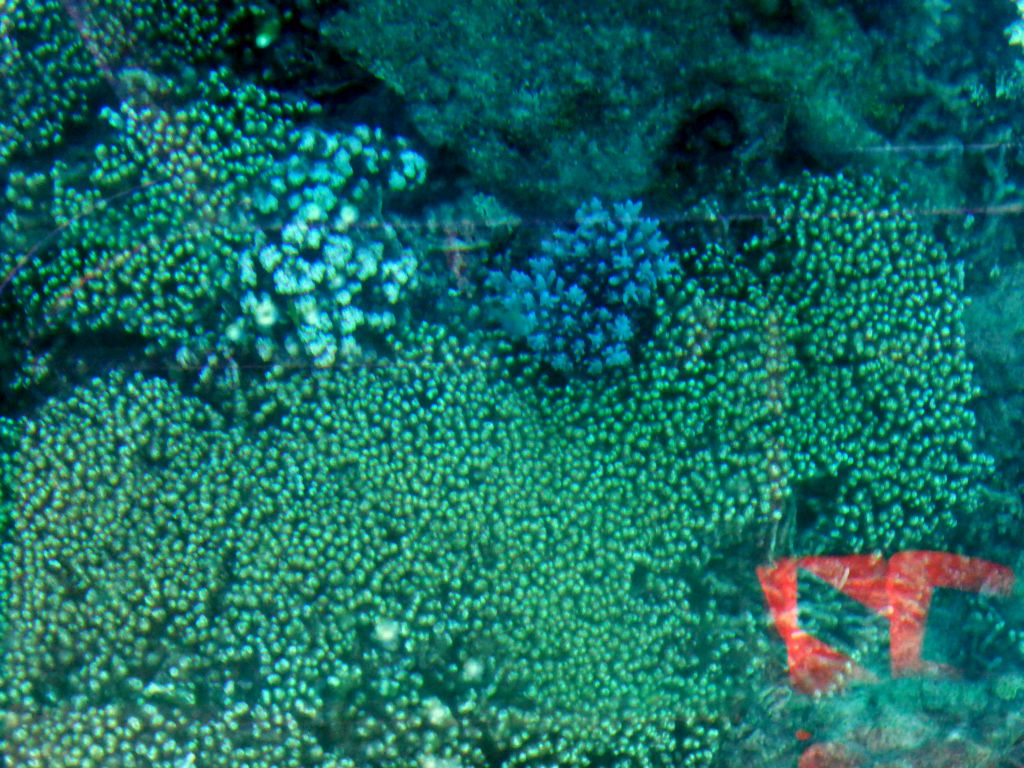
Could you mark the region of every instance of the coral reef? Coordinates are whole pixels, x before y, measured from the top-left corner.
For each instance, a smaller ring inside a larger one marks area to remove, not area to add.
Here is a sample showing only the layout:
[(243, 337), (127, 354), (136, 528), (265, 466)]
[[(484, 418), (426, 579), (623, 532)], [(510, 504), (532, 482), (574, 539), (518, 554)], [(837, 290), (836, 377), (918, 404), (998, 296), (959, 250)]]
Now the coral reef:
[[(295, 768), (725, 767), (759, 759), (800, 766), (985, 763), (1016, 756), (1024, 645), (1019, 596), (941, 611), (942, 592), (912, 627), (926, 627), (924, 655), (963, 670), (964, 680), (901, 681), (831, 699), (795, 699), (754, 569), (804, 555), (879, 557), (919, 548), (991, 558), (1020, 568), (1019, 368), (1017, 219), (1020, 170), (1015, 128), (1024, 78), (1013, 2), (979, 10), (950, 4), (843, 0), (671, 0), (658, 4), (371, 0), (283, 2), (0, 0), (0, 753), (10, 765)], [(812, 586), (803, 569), (800, 625), (867, 669), (891, 625), (881, 613), (858, 625), (844, 577)], [(987, 288), (968, 303), (964, 276)]]
[(958, 526), (969, 525), (977, 505), (977, 481), (990, 470), (990, 461), (971, 448), (975, 421), (970, 405), (976, 391), (966, 350), (960, 267), (951, 264), (920, 218), (907, 209), (878, 181), (807, 177), (751, 196), (747, 216), (730, 223), (731, 239), (704, 252), (697, 271), (710, 293), (753, 303), (777, 351), (755, 376), (779, 376), (778, 409), (788, 427), (777, 437), (764, 436), (760, 444), (776, 446), (780, 468), (797, 483), (796, 525), (819, 540), (803, 553), (841, 547), (848, 552), (891, 551), (946, 540)]
[(164, 76), (182, 74), (184, 67), (213, 63), (221, 58), (230, 23), (220, 4), (208, 0), (163, 2), (148, 0), (128, 4), (97, 0), (4, 0), (0, 10), (0, 173), (13, 155), (26, 156), (62, 143), (69, 127), (88, 121), (95, 103), (104, 96), (104, 86), (127, 98), (128, 94), (151, 95), (153, 90), (172, 90), (176, 86)]
[[(873, 183), (811, 177), (753, 195), (755, 232), (732, 227), (740, 243), (733, 258), (713, 243), (667, 283), (653, 336), (641, 356), (610, 383), (584, 378), (537, 392), (505, 378), (522, 350), (500, 360), (426, 327), (404, 339), (389, 365), (337, 368), (248, 385), (237, 424), (159, 379), (116, 373), (88, 383), (19, 424), (24, 436), (11, 460), (10, 638), (4, 687), (16, 723), (6, 748), (29, 765), (33, 755), (118, 752), (123, 760), (231, 764), (251, 753), (253, 764), (483, 765), (545, 760), (558, 764), (710, 765), (728, 740), (732, 704), (745, 697), (771, 658), (751, 566), (787, 546), (785, 527), (802, 551), (852, 546), (863, 550), (952, 543), (978, 507), (972, 482), (986, 467), (970, 448), (969, 365), (964, 354), (957, 277), (910, 215)], [(71, 728), (45, 727), (56, 716)]]
[(19, 255), (15, 268), (9, 271), (5, 298), (26, 315), (30, 336), (115, 328), (155, 342), (165, 348), (185, 343), (210, 320), (217, 296), (235, 277), (231, 266), (252, 235), (243, 201), (257, 178), (285, 151), (295, 117), (312, 109), (303, 103), (288, 102), (253, 85), (235, 84), (225, 72), (216, 72), (201, 84), (198, 97), (178, 107), (127, 101), (102, 115), (113, 131), (109, 141), (97, 145), (86, 167), (58, 161), (49, 172), (11, 174), (7, 196), (10, 208), (4, 228), (5, 239)]

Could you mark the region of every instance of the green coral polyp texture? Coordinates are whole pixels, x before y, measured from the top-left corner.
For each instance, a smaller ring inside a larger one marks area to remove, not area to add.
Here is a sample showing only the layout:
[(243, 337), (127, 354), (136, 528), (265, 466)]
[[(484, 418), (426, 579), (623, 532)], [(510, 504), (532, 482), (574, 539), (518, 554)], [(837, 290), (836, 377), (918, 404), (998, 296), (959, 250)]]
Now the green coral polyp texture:
[[(791, 535), (800, 551), (872, 551), (942, 544), (973, 519), (984, 461), (971, 451), (970, 371), (961, 340), (959, 274), (896, 201), (873, 183), (809, 177), (750, 196), (750, 210), (769, 225), (735, 229), (736, 253), (715, 242), (691, 253), (658, 298), (658, 324), (640, 359), (614, 380), (572, 379), (561, 388), (525, 387), (507, 375), (514, 360), (469, 347), (427, 324), (406, 333), (389, 365), (330, 368), (250, 385), (243, 419), (234, 421), (161, 379), (119, 372), (88, 383), (22, 422), (23, 438), (6, 474), (13, 482), (5, 691), (15, 716), (5, 751), (26, 766), (40, 753), (82, 753), (85, 765), (117, 764), (355, 766), (532, 764), (711, 765), (732, 731), (728, 707), (767, 674), (771, 657), (757, 593), (707, 573), (758, 562)], [(354, 138), (298, 130), (291, 159), (266, 173), (266, 194), (255, 203), (267, 216), (285, 209), (290, 223), (333, 221), (321, 239), (310, 230), (260, 242), (249, 266), (270, 297), (244, 320), (268, 336), (300, 297), (275, 276), (289, 246), (326, 253), (330, 239), (351, 237), (356, 219), (345, 209), (385, 190), (336, 168), (372, 152), (379, 176), (419, 182), (420, 160), (361, 129)], [(334, 287), (327, 264), (312, 292)], [(386, 269), (367, 265), (361, 283)]]
[(988, 471), (988, 461), (970, 450), (975, 424), (969, 405), (975, 393), (963, 339), (962, 273), (908, 211), (876, 182), (859, 183), (841, 178), (810, 178), (757, 195), (751, 202), (752, 217), (763, 223), (740, 247), (739, 264), (719, 249), (710, 249), (702, 268), (724, 286), (723, 297), (762, 303), (766, 330), (774, 339), (774, 357), (765, 368), (782, 378), (777, 397), (788, 424), (779, 447), (803, 484), (828, 489), (826, 510), (816, 509), (814, 534), (855, 551), (918, 546), (947, 539), (960, 522), (969, 522), (978, 502), (975, 482)]
[[(45, 748), (60, 751), (95, 740), (104, 759), (136, 761), (153, 754), (169, 764), (193, 754), (197, 764), (231, 764), (263, 728), (262, 748), (286, 765), (322, 764), (399, 765), (435, 759), (482, 765), (493, 748), (524, 760), (546, 757), (576, 765), (600, 754), (655, 765), (661, 756), (712, 754), (721, 719), (713, 714), (742, 666), (721, 654), (728, 643), (756, 643), (755, 622), (738, 617), (726, 627), (709, 611), (687, 606), (714, 591), (683, 578), (692, 568), (671, 543), (687, 535), (679, 505), (657, 504), (654, 485), (626, 468), (600, 470), (604, 456), (559, 434), (563, 426), (493, 377), (498, 367), (433, 334), (421, 336), (417, 357), (385, 370), (342, 369), (274, 390), (255, 418), (265, 426), (253, 436), (158, 380), (126, 375), (92, 383), (33, 419), (18, 464), (18, 514), (12, 556), (8, 690), (19, 718), (6, 749), (22, 761)], [(690, 732), (691, 750), (674, 733), (683, 716), (705, 723)], [(58, 713), (63, 723), (93, 723), (87, 735), (46, 724)], [(110, 690), (119, 691), (119, 706), (102, 717)], [(665, 547), (652, 549), (647, 537), (659, 530)], [(46, 704), (56, 698), (70, 703), (70, 712)], [(626, 493), (636, 481), (647, 491)], [(74, 453), (63, 446), (75, 434)]]
[(99, 98), (105, 84), (124, 93), (145, 93), (152, 88), (172, 90), (161, 75), (179, 74), (183, 61), (214, 63), (221, 57), (229, 21), (215, 2), (160, 2), (112, 3), (102, 0), (63, 2), (56, 0), (6, 0), (0, 7), (0, 171), (13, 156), (25, 156), (34, 151), (45, 151), (64, 143), (67, 129), (90, 120), (90, 102)]
[[(45, 237), (35, 265), (13, 271), (13, 287), (29, 311), (30, 333), (98, 331), (116, 326), (151, 342), (153, 349), (172, 349), (180, 363), (194, 364), (215, 353), (280, 362), (309, 360), (322, 368), (360, 352), (359, 334), (368, 329), (383, 338), (416, 282), (418, 256), (386, 208), (392, 197), (411, 192), (425, 181), (426, 163), (403, 139), (386, 137), (381, 130), (359, 125), (347, 134), (297, 124), (315, 118), (319, 108), (250, 86), (228, 87), (225, 73), (215, 73), (201, 85), (198, 97), (175, 109), (127, 102), (102, 114), (115, 138), (97, 147), (87, 179), (72, 178), (62, 163), (31, 183), (49, 188), (53, 237)], [(38, 210), (9, 215), (8, 231), (33, 251), (25, 232)], [(19, 201), (27, 181), (17, 174), (10, 181), (10, 196)]]
[[(149, 768), (725, 768), (766, 749), (760, 727), (780, 729), (785, 651), (771, 633), (754, 568), (790, 555), (891, 554), (915, 548), (961, 551), (1020, 525), (1019, 510), (993, 516), (992, 461), (976, 447), (974, 371), (964, 341), (964, 271), (946, 249), (976, 242), (920, 212), (952, 192), (956, 170), (926, 169), (909, 189), (890, 182), (917, 161), (903, 158), (867, 177), (861, 149), (928, 136), (928, 89), (941, 91), (941, 109), (969, 123), (985, 86), (940, 78), (944, 32), (1002, 36), (1005, 22), (970, 28), (940, 1), (906, 13), (862, 3), (698, 3), (648, 10), (598, 3), (586, 9), (367, 0), (328, 4), (0, 0), (0, 633), (0, 762), (17, 768)], [(975, 126), (986, 150), (1007, 147), (998, 111)], [(1002, 154), (985, 168), (996, 198), (1014, 194)], [(918, 58), (910, 68), (882, 32), (895, 24)], [(1012, 45), (1024, 39), (1020, 20), (1005, 29)], [(1005, 621), (994, 644), (1020, 640)], [(790, 172), (801, 156), (820, 173)], [(577, 208), (575, 224), (550, 219)], [(861, 631), (857, 652), (877, 638)]]

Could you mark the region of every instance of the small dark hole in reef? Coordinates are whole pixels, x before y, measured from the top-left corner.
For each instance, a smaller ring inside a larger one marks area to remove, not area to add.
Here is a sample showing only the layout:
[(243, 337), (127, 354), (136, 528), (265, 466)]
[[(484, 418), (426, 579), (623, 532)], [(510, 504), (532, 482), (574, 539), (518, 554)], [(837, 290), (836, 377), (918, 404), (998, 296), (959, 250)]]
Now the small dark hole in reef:
[(840, 478), (832, 475), (812, 478), (796, 483), (794, 496), (796, 501), (796, 532), (800, 533), (813, 529), (822, 516), (829, 515), (835, 507), (835, 500), (839, 490)]
[(680, 124), (665, 148), (660, 164), (663, 175), (675, 177), (681, 182), (695, 183), (695, 169), (709, 165), (724, 165), (743, 139), (740, 121), (732, 111), (723, 106), (715, 106), (690, 117)]
[(634, 564), (630, 577), (630, 587), (629, 592), (632, 597), (641, 598), (646, 597), (648, 590), (648, 585), (649, 569), (641, 564)]
[(698, 114), (679, 127), (669, 146), (670, 152), (682, 152), (686, 153), (730, 150), (739, 143), (741, 136), (739, 120), (728, 108), (718, 106)]

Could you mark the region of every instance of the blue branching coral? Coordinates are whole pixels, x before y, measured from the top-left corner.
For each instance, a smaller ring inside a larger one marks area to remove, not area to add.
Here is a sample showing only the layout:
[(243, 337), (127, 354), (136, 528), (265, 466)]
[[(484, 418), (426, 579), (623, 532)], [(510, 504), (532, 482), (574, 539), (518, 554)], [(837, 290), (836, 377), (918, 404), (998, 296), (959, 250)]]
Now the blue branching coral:
[(508, 276), (492, 272), (490, 283), (496, 294), (502, 324), (514, 335), (524, 337), (528, 346), (553, 368), (564, 373), (582, 369), (591, 375), (630, 363), (631, 349), (641, 338), (641, 327), (649, 316), (660, 284), (673, 272), (673, 261), (656, 220), (641, 217), (641, 203), (633, 202), (616, 203), (610, 210), (594, 199), (577, 209), (575, 230), (559, 230), (541, 244), (540, 253), (529, 260), (527, 271), (513, 270)]

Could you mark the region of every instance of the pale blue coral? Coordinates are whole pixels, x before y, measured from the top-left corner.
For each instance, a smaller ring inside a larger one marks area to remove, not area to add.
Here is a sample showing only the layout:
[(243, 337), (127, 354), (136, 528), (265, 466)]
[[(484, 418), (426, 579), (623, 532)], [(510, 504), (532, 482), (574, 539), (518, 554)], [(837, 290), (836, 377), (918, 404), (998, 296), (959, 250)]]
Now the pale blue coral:
[(246, 291), (241, 300), (242, 316), (232, 328), (236, 343), (253, 336), (255, 350), (265, 360), (304, 355), (321, 367), (332, 366), (340, 355), (358, 353), (360, 346), (356, 336), (363, 327), (383, 331), (395, 325), (393, 309), (414, 281), (419, 260), (411, 247), (403, 243), (395, 224), (382, 216), (381, 207), (389, 195), (413, 189), (425, 180), (425, 160), (406, 146), (404, 139), (389, 139), (380, 130), (359, 126), (346, 136), (307, 127), (294, 133), (292, 154), (272, 169), (268, 180), (254, 195), (256, 209), (266, 218), (238, 260), (238, 276)]

